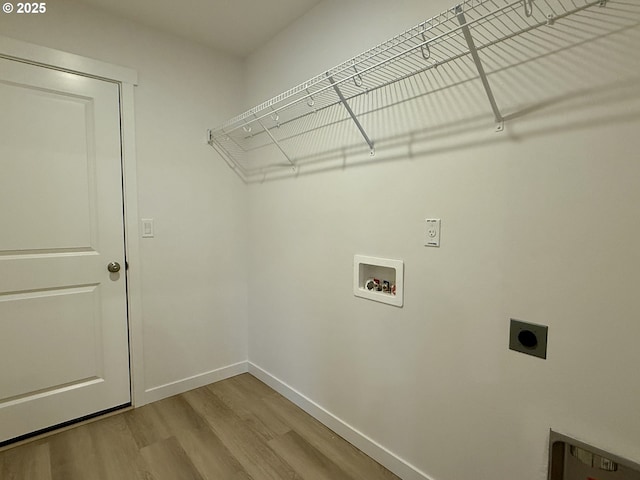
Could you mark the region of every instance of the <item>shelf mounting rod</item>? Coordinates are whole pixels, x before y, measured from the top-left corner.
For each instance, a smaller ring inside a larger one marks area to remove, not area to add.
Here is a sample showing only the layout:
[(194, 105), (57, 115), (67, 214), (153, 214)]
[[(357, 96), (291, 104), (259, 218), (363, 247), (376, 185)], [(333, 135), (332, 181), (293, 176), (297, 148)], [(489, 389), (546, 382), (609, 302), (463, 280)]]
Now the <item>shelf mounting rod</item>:
[(258, 123), (271, 139), (272, 141), (285, 157), (295, 171), (296, 166), (293, 160), (292, 160), (281, 146), (277, 140), (272, 134), (269, 130), (262, 122), (258, 116), (254, 114), (255, 118)]
[(496, 131), (499, 132), (503, 131), (504, 127), (504, 119), (498, 107), (479, 55), (475, 43), (468, 25), (461, 5), (457, 5), (455, 8), (456, 15), (470, 52), (485, 90), (487, 96), (495, 117), (496, 125)]
[(359, 130), (369, 147), (371, 156), (375, 155), (375, 150), (373, 141), (369, 138), (366, 132), (360, 123), (358, 119), (343, 95), (337, 84), (334, 80), (333, 77), (327, 74), (328, 79), (334, 89), (340, 100), (343, 105), (349, 114)]

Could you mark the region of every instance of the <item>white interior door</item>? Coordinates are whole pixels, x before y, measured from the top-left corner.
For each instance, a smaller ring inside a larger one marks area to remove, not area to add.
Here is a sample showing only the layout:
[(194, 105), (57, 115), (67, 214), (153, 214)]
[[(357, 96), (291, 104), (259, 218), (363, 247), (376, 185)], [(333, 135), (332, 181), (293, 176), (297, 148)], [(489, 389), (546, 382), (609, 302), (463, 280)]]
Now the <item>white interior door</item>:
[[(126, 296), (120, 130), (119, 85), (114, 83), (0, 58), (0, 442), (130, 402), (129, 362)], [(118, 273), (108, 272), (107, 264), (117, 261), (122, 267)]]

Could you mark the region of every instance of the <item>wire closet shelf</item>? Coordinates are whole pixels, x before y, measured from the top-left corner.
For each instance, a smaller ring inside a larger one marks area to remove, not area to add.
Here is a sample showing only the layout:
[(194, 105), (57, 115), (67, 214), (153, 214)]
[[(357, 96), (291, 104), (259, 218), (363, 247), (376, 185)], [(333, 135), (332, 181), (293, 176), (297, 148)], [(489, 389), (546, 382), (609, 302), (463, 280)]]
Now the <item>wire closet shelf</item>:
[[(495, 98), (480, 55), (482, 51), (544, 26), (552, 25), (576, 13), (595, 6), (605, 6), (608, 0), (465, 0), (459, 4), (367, 51), (269, 100), (264, 102), (208, 131), (208, 142), (245, 181), (274, 170), (288, 169), (295, 172), (299, 160), (304, 159), (318, 143), (304, 138), (327, 129), (325, 138), (340, 142), (335, 129), (349, 128), (364, 148), (375, 154), (375, 140), (361, 119), (385, 108), (385, 102), (396, 102), (427, 94), (431, 84), (423, 82), (423, 87), (395, 95), (374, 96), (370, 94), (452, 62), (465, 61), (468, 67), (466, 76), (480, 82), (496, 122), (496, 131), (502, 131), (503, 118)], [(366, 102), (362, 100), (363, 95), (369, 97)]]

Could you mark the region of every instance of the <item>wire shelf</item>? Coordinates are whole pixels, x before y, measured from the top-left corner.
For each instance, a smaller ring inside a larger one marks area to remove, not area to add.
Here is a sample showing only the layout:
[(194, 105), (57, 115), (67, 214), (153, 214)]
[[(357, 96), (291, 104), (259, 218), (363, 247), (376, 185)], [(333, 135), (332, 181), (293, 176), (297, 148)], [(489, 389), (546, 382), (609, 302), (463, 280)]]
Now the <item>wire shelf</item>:
[[(504, 64), (518, 64), (529, 53), (547, 48), (534, 32), (542, 27), (553, 26), (554, 49), (561, 43), (568, 44), (580, 37), (578, 27), (569, 25), (569, 33), (556, 31), (555, 27), (570, 17), (592, 7), (605, 7), (608, 0), (465, 0), (459, 4), (367, 51), (231, 119), (208, 132), (209, 143), (245, 181), (268, 172), (285, 168), (295, 170), (298, 163), (322, 150), (343, 148), (361, 145), (374, 154), (377, 139), (390, 135), (377, 126), (376, 115), (393, 115), (391, 107), (418, 100), (417, 108), (422, 108), (421, 98), (454, 85), (469, 84), (469, 92), (482, 100), (483, 108), (491, 108), (499, 132), (502, 127), (503, 117), (490, 85), (488, 75), (502, 68)], [(410, 128), (399, 119), (393, 123), (395, 130)], [(532, 44), (523, 46), (521, 39), (525, 39)]]

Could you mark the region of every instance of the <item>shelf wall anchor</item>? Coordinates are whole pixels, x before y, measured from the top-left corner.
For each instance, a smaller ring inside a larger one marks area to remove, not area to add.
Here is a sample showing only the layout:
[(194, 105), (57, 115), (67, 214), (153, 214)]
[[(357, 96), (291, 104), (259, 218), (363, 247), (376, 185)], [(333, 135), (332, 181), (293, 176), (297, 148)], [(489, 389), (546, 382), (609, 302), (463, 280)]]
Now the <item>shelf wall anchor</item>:
[(307, 87), (305, 90), (307, 94), (308, 99), (307, 100), (307, 106), (308, 106), (313, 109), (313, 110), (315, 114), (316, 110), (315, 107), (314, 109), (315, 101), (313, 97), (309, 91)]
[(334, 89), (340, 100), (359, 130), (368, 145), (370, 149), (370, 155), (373, 156), (375, 155), (375, 150), (373, 141), (369, 137), (364, 129), (339, 88), (337, 84), (334, 80), (332, 76), (327, 74), (328, 79)]
[(356, 75), (353, 78), (354, 83), (356, 86), (357, 87), (361, 87), (363, 86), (363, 82), (362, 78), (357, 69), (355, 65), (353, 67)]
[(459, 4), (455, 9), (456, 15), (471, 55), (475, 64), (490, 104), (494, 114), (496, 125), (496, 131), (499, 132), (503, 131), (503, 127), (504, 119), (498, 107), (490, 85), (480, 58), (461, 6)]
[(534, 0), (523, 0), (524, 6), (525, 17), (531, 17), (533, 13), (533, 5), (532, 1)]
[(421, 53), (424, 60), (428, 60), (431, 56), (430, 48), (424, 32), (422, 32), (421, 37), (422, 35), (423, 42), (420, 47), (421, 49)]
[(279, 119), (280, 118), (278, 112), (271, 107), (273, 113), (270, 115), (272, 120), (276, 123), (276, 127), (280, 128)]

